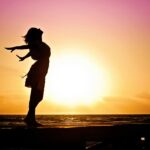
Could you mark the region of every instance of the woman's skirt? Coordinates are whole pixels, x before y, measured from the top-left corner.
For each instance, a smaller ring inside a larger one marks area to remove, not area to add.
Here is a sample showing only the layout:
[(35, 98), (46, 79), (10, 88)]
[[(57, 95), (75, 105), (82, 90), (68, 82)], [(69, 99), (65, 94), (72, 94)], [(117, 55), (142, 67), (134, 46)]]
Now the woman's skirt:
[(25, 86), (30, 88), (34, 88), (33, 87), (38, 89), (39, 90), (43, 90), (45, 85), (45, 77), (48, 71), (49, 64), (49, 60), (39, 60), (35, 62), (31, 67), (28, 73), (27, 72), (27, 77), (25, 82)]

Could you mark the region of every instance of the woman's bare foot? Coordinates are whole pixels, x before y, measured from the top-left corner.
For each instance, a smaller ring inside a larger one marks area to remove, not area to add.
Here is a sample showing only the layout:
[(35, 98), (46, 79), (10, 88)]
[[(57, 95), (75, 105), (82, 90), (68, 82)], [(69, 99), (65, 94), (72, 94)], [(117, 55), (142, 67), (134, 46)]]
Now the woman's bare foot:
[(34, 127), (39, 127), (43, 125), (41, 124), (36, 121), (29, 118), (25, 118), (24, 121), (27, 125), (27, 126)]

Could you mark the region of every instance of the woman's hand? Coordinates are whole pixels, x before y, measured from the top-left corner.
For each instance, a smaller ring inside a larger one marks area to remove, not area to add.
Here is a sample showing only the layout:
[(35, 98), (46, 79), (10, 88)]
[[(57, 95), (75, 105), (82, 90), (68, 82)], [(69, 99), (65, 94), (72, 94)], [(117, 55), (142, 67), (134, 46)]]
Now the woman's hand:
[(18, 55), (16, 55), (20, 60), (18, 61), (23, 61), (25, 58)]
[(9, 50), (11, 50), (12, 53), (15, 49), (15, 47), (9, 47), (4, 49)]

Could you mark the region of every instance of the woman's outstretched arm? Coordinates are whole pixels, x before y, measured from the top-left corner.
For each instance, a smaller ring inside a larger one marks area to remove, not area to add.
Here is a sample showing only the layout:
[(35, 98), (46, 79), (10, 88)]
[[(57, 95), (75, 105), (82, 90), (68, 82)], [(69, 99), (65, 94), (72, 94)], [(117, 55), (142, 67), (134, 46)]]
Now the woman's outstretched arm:
[(20, 60), (18, 61), (22, 61), (27, 58), (31, 56), (31, 52), (29, 52), (24, 56), (22, 57), (18, 55), (16, 55)]
[(7, 47), (4, 49), (11, 50), (11, 52), (12, 52), (17, 49), (23, 50), (24, 49), (29, 49), (29, 46), (27, 45), (23, 45), (19, 46), (9, 47)]

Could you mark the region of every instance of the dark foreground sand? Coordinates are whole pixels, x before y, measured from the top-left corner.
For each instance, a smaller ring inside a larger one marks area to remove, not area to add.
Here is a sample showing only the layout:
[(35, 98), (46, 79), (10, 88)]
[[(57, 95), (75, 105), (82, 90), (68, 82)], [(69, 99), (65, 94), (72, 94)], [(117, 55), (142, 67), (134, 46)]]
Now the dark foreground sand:
[(35, 128), (28, 128), (24, 126), (18, 127), (17, 126), (12, 128), (10, 127), (0, 127), (0, 150), (32, 150), (30, 149), (37, 150), (59, 150), (57, 149), (64, 150), (102, 150), (150, 150), (150, 124), (129, 124), (127, 125), (108, 125), (110, 126), (105, 125), (101, 126), (77, 127), (67, 127), (63, 126), (57, 127), (49, 127), (47, 126)]

